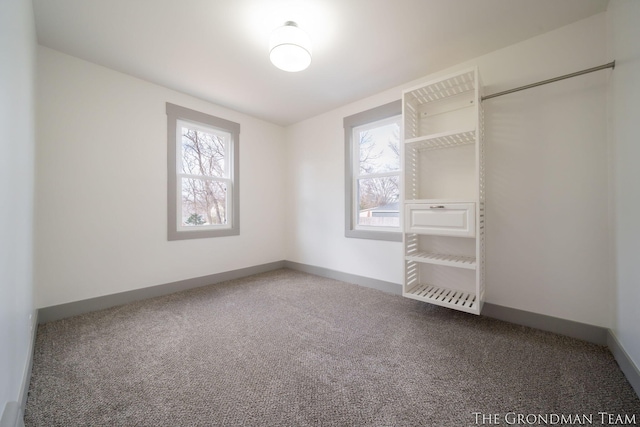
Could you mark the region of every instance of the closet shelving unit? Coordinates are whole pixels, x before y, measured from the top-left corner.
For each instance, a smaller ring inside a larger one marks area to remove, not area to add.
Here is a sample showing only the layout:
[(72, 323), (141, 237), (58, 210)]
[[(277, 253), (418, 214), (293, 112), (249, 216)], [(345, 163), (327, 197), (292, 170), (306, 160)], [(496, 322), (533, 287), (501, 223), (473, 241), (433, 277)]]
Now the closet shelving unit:
[(479, 315), (484, 299), (484, 244), (485, 222), (484, 187), (484, 156), (481, 99), (482, 93), (478, 70), (474, 67), (426, 83), (403, 92), (403, 118), (404, 136), (403, 152), (404, 174), (403, 179), (404, 219), (403, 230), (405, 277), (402, 296)]

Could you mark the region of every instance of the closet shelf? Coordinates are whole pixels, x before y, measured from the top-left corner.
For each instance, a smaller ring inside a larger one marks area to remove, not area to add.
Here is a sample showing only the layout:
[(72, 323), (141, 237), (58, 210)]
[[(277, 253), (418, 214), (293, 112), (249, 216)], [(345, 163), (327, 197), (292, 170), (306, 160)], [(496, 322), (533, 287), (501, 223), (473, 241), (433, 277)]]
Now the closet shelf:
[(454, 255), (449, 255), (425, 252), (416, 252), (405, 256), (405, 260), (439, 265), (462, 268), (476, 270), (476, 261), (475, 257), (469, 257)]
[(475, 129), (468, 129), (466, 130), (458, 130), (450, 131), (408, 139), (405, 140), (405, 146), (419, 151), (432, 150), (446, 148), (450, 148), (463, 145), (476, 143), (476, 133)]
[(471, 91), (475, 89), (475, 79), (474, 70), (461, 74), (457, 74), (448, 78), (431, 83), (409, 91), (407, 91), (407, 98), (414, 100), (418, 104), (423, 104), (446, 98), (465, 92)]
[(403, 297), (479, 315), (482, 308), (485, 293), (484, 230), (484, 153), (480, 78), (477, 67), (471, 67), (436, 79), (403, 91), (403, 137), (402, 153), (403, 175), (401, 195), (404, 208), (403, 234), (404, 264)]
[(478, 307), (478, 299), (475, 294), (459, 291), (449, 289), (427, 284), (418, 284), (403, 294), (404, 296), (410, 298), (458, 310), (476, 314), (479, 312)]

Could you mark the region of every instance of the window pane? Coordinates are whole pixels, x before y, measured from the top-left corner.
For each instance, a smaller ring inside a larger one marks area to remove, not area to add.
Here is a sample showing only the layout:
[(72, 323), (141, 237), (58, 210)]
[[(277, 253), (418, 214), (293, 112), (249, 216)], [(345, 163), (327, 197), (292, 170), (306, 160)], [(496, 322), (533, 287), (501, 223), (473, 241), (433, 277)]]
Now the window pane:
[(359, 142), (359, 160), (360, 174), (365, 174), (380, 173), (399, 170), (400, 164), (399, 141), (399, 122), (393, 122), (384, 125), (372, 127), (360, 128), (355, 128), (355, 140)]
[(225, 158), (230, 137), (229, 133), (219, 132), (207, 132), (189, 127), (181, 126), (182, 141), (181, 154), (182, 170), (182, 174), (199, 175), (224, 178), (228, 177), (228, 173)]
[(399, 227), (399, 176), (389, 176), (391, 177), (367, 178), (358, 180), (358, 197), (357, 224), (363, 226), (372, 226)]
[(182, 226), (199, 226), (222, 225), (227, 224), (227, 185), (224, 181), (182, 178), (182, 198), (181, 221)]

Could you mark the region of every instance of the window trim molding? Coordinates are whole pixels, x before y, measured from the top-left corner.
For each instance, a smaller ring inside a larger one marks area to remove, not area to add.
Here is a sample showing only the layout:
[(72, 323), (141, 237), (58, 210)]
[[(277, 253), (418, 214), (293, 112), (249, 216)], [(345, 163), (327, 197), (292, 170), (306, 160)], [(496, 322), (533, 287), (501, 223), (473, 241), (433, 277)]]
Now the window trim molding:
[[(353, 145), (353, 129), (356, 127), (402, 114), (402, 102), (400, 99), (350, 116), (343, 118), (343, 123), (345, 135), (345, 237), (401, 242), (402, 238), (401, 227), (398, 231), (380, 230), (369, 230), (357, 229), (354, 223), (353, 200), (354, 196), (353, 181), (354, 154)], [(401, 167), (400, 171), (401, 179), (403, 171)], [(400, 222), (402, 225), (402, 217)]]
[[(239, 235), (240, 231), (239, 198), (239, 144), (240, 124), (173, 104), (166, 102), (167, 126), (167, 235), (169, 241)], [(178, 202), (177, 191), (178, 187), (177, 154), (177, 124), (179, 120), (189, 122), (207, 127), (219, 129), (231, 134), (231, 150), (233, 158), (231, 163), (232, 169), (230, 174), (232, 191), (230, 227), (187, 230), (179, 229), (177, 212)]]

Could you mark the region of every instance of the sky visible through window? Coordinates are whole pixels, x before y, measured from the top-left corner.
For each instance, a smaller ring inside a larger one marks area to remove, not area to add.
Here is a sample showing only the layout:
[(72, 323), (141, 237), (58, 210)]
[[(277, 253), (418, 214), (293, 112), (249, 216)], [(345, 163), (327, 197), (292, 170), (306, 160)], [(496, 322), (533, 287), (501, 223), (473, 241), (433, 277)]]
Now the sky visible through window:
[(367, 129), (359, 132), (360, 148), (360, 166), (361, 174), (388, 172), (398, 170), (400, 165), (399, 150), (399, 127), (396, 122), (381, 126)]

